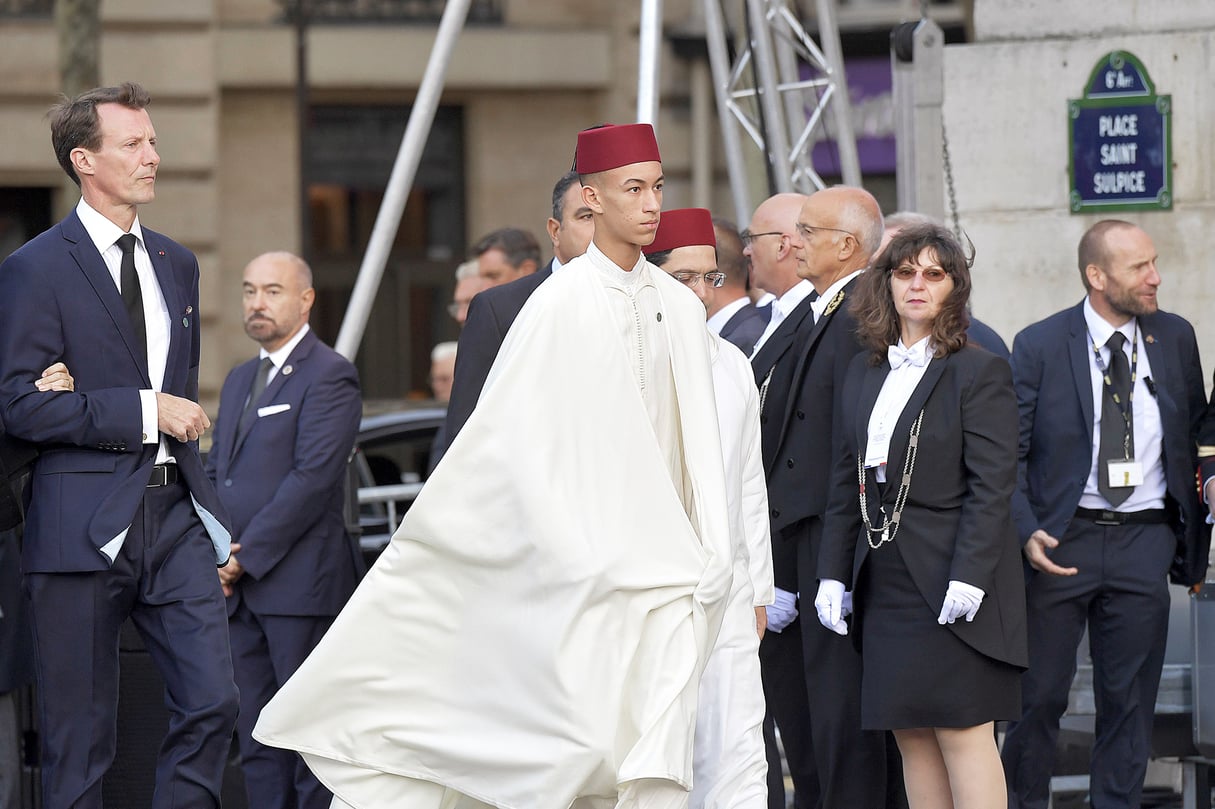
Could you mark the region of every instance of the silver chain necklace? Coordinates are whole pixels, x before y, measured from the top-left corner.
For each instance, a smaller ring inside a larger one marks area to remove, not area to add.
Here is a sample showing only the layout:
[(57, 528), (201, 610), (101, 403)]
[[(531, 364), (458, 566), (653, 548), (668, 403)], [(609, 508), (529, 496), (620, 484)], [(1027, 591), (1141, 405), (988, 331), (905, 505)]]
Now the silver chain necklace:
[[(916, 459), (919, 435), (924, 414), (922, 408), (911, 427), (908, 447), (905, 458), (902, 476), (896, 496), (893, 513), (888, 518), (884, 506), (879, 502), (879, 507), (883, 520), (882, 525), (876, 528), (872, 526), (868, 513), (863, 456), (858, 452), (857, 462), (860, 509), (866, 532), (866, 537), (870, 548), (875, 550), (883, 544), (894, 540), (898, 530), (909, 490)], [(874, 536), (881, 536), (875, 544)]]

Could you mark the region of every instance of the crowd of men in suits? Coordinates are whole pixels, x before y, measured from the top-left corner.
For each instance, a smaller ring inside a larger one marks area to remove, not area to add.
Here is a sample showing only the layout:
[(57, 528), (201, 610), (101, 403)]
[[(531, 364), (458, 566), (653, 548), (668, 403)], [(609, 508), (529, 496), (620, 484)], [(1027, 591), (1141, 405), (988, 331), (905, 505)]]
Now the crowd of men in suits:
[[(360, 416), (355, 368), (319, 341), (306, 325), (314, 297), (308, 265), (289, 253), (268, 253), (249, 262), (243, 281), (245, 329), (261, 351), (227, 376), (206, 466), (196, 444), (211, 422), (197, 402), (200, 347), (197, 259), (182, 245), (139, 225), (137, 208), (152, 201), (159, 158), (144, 90), (129, 83), (62, 102), (51, 115), (55, 155), (83, 194), (73, 213), (0, 264), (0, 417), (7, 436), (0, 481), (25, 472), (29, 485), (0, 487), (0, 563), (14, 555), (23, 518), (21, 561), (26, 601), (12, 601), (13, 586), (0, 585), (0, 641), (28, 605), (41, 704), (43, 799), (48, 806), (100, 807), (102, 781), (114, 755), (118, 684), (117, 632), (133, 620), (165, 680), (171, 721), (157, 767), (155, 807), (216, 806), (230, 739), (237, 733), (252, 806), (327, 807), (329, 796), (296, 754), (259, 745), (251, 733), (260, 710), (319, 641), (359, 581), (361, 560), (344, 521), (342, 478)], [(1204, 580), (1215, 495), (1215, 400), (1208, 404), (1193, 328), (1156, 305), (1161, 278), (1151, 237), (1132, 223), (1104, 219), (1088, 230), (1077, 251), (1084, 300), (1019, 332), (1010, 359), (1020, 408), (1020, 483), (1012, 505), (1027, 560), (1030, 653), (1022, 720), (1009, 726), (1003, 752), (1011, 806), (1045, 809), (1056, 741), (1081, 635), (1088, 628), (1098, 708), (1090, 791), (1094, 808), (1139, 805), (1167, 628), (1168, 581), (1190, 588)], [(881, 249), (884, 226), (878, 203), (864, 189), (835, 186), (810, 195), (778, 194), (760, 204), (743, 230), (715, 219), (716, 260), (725, 281), (705, 295), (707, 326), (748, 355), (757, 387), (776, 593), (759, 650), (769, 752), (769, 807), (786, 805), (775, 738), (779, 729), (799, 808), (904, 806), (897, 751), (885, 734), (860, 730), (859, 657), (851, 643), (802, 613), (816, 586), (816, 556), (823, 528), (835, 393), (859, 346), (847, 302), (854, 281)], [(539, 286), (588, 249), (594, 226), (575, 172), (559, 179), (547, 228), (554, 258), (541, 268), (540, 247), (524, 228), (505, 228), (483, 237), (458, 275), (451, 313), (463, 324), (443, 441), (450, 445), (469, 417), (515, 316)], [(1007, 355), (997, 335), (973, 320), (972, 340)], [(8, 706), (0, 700), (0, 758), (4, 757)], [(2, 654), (0, 665), (28, 656)]]
[[(1011, 353), (997, 333), (972, 316), (969, 340), (1012, 362), (1021, 411), (1021, 479), (1014, 506), (1025, 549), (1032, 663), (1024, 681), (1024, 718), (1010, 726), (1003, 754), (1011, 806), (1046, 807), (1059, 724), (1076, 666), (1076, 651), (1086, 626), (1091, 635), (1098, 717), (1091, 772), (1094, 806), (1137, 806), (1144, 779), (1167, 627), (1168, 583), (1197, 586), (1205, 575), (1215, 459), (1205, 460), (1199, 480), (1209, 491), (1196, 491), (1193, 480), (1199, 457), (1215, 454), (1215, 406), (1207, 405), (1194, 331), (1181, 317), (1158, 310), (1155, 293), (1162, 281), (1150, 235), (1131, 223), (1105, 219), (1088, 231), (1078, 251), (1084, 301), (1018, 333)], [(769, 754), (769, 807), (786, 806), (775, 728), (779, 734), (798, 806), (902, 806), (898, 758), (892, 740), (859, 730), (858, 658), (848, 641), (801, 617), (801, 594), (815, 591), (815, 557), (825, 495), (834, 393), (850, 360), (859, 352), (846, 304), (849, 284), (897, 230), (926, 218), (909, 212), (882, 217), (873, 198), (859, 189), (833, 188), (812, 195), (778, 194), (761, 203), (741, 233), (725, 220), (716, 220), (718, 268), (727, 274), (723, 287), (709, 291), (708, 326), (749, 355), (761, 393), (763, 454), (768, 483), (776, 594), (760, 649)], [(555, 259), (541, 271), (474, 297), (465, 326), (448, 424), (449, 441), (470, 411), (502, 339), (528, 296), (573, 254), (558, 239), (569, 213), (562, 201), (573, 186), (570, 174), (557, 183), (549, 228)], [(1100, 439), (1103, 421), (1120, 407), (1100, 382), (1112, 358), (1094, 332), (1127, 331), (1125, 356), (1138, 364), (1129, 410), (1139, 443), (1117, 458), (1131, 462), (1135, 495), (1130, 508), (1101, 494), (1112, 472)]]

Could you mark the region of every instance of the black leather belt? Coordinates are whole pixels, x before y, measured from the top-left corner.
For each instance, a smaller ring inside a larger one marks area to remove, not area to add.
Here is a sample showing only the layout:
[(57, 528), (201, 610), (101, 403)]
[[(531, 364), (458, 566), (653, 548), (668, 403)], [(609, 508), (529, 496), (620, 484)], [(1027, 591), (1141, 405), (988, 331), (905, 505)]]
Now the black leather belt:
[(1148, 509), (1131, 512), (1121, 512), (1108, 510), (1077, 508), (1075, 512), (1075, 517), (1091, 521), (1099, 525), (1150, 524), (1162, 524), (1168, 522), (1168, 512), (1164, 509)]
[(177, 483), (179, 476), (177, 465), (174, 463), (157, 464), (153, 467), (151, 476), (147, 484), (148, 488), (165, 486)]

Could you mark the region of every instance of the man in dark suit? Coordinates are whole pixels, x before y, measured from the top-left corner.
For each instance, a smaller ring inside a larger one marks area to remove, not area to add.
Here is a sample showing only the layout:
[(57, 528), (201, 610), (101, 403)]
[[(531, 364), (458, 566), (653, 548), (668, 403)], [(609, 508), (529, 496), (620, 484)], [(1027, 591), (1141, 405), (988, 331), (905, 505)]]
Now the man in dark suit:
[[(812, 323), (804, 322), (787, 378), (788, 394), (764, 407), (770, 420), (764, 442), (774, 546), (777, 536), (798, 546), (798, 587), (809, 605), (817, 589), (817, 560), (830, 485), (833, 451), (831, 431), (835, 407), (849, 363), (861, 351), (847, 299), (857, 278), (879, 248), (883, 231), (881, 212), (873, 197), (863, 189), (839, 186), (818, 191), (806, 199), (798, 216), (793, 243), (799, 275), (813, 284), (817, 296), (812, 306)], [(801, 625), (813, 747), (823, 806), (880, 807), (887, 805), (887, 758), (885, 733), (860, 731), (860, 657), (852, 642), (824, 628), (811, 612)], [(898, 776), (891, 778), (895, 804), (899, 801)]]
[(479, 399), (482, 388), (507, 332), (530, 295), (561, 266), (586, 252), (594, 233), (594, 222), (589, 209), (583, 201), (577, 172), (568, 172), (559, 179), (554, 188), (552, 217), (548, 223), (548, 232), (553, 244), (554, 258), (545, 268), (512, 282), (479, 292), (469, 305), (468, 316), (460, 336), (453, 384), (443, 434), (446, 445), (450, 445), (464, 425)]
[(756, 342), (768, 323), (768, 310), (759, 311), (748, 296), (749, 282), (748, 262), (743, 253), (743, 243), (734, 224), (724, 219), (714, 219), (713, 224), (717, 245), (718, 269), (726, 274), (721, 287), (707, 289), (707, 323), (710, 330), (736, 346), (746, 355), (750, 356)]
[(535, 273), (539, 267), (540, 253), (538, 243), (532, 234), (519, 228), (507, 227), (493, 231), (481, 238), (474, 247), (472, 252), (477, 261), (479, 274), (488, 288), (506, 284)]
[(207, 470), (233, 520), (233, 555), (219, 573), (226, 592), (234, 669), (241, 699), (237, 729), (250, 808), (327, 809), (332, 798), (294, 752), (264, 746), (250, 736), (263, 707), (315, 647), (355, 588), (363, 566), (356, 540), (346, 530), (343, 479), (361, 418), (360, 390), (355, 366), (320, 341), (307, 324), (315, 297), (310, 267), (291, 252), (271, 252), (255, 258), (243, 271), (244, 331), (261, 346), (259, 356), (233, 369), (224, 384)]
[[(115, 755), (118, 693), (118, 637), (122, 623), (131, 618), (165, 680), (170, 717), (157, 768), (153, 808), (216, 806), (237, 709), (223, 597), (214, 568), (229, 557), (227, 518), (204, 471), (195, 443), (210, 421), (196, 402), (199, 355), (198, 264), (189, 250), (139, 224), (137, 207), (152, 200), (159, 159), (145, 91), (136, 84), (90, 90), (74, 100), (64, 99), (51, 110), (52, 141), (61, 166), (81, 188), (83, 198), (68, 217), (15, 252), (0, 267), (0, 404), (6, 429), (42, 450), (33, 468), (22, 560), (32, 613), (41, 715), (43, 801), (50, 807), (101, 807), (102, 780)], [(44, 367), (61, 359), (75, 376), (75, 391), (39, 391), (35, 383)]]
[[(795, 792), (796, 808), (819, 806), (819, 791), (809, 727), (809, 706), (805, 688), (800, 619), (797, 612), (797, 544), (773, 532), (771, 541), (776, 603), (767, 607), (767, 630), (760, 644), (761, 673), (767, 708), (764, 727), (769, 767), (768, 792), (770, 809), (784, 809), (786, 802), (775, 729), (779, 730)], [(751, 261), (753, 282), (777, 296), (768, 309), (776, 320), (761, 334), (751, 360), (757, 384), (761, 387), (761, 448), (767, 472), (773, 454), (778, 421), (769, 414), (782, 411), (788, 398), (799, 335), (804, 336), (802, 324), (814, 321), (811, 312), (813, 285), (798, 276), (796, 252), (793, 248), (797, 218), (806, 197), (799, 194), (778, 194), (759, 204), (741, 238), (744, 254)]]
[(1093, 664), (1097, 719), (1090, 774), (1090, 796), (1093, 807), (1138, 807), (1146, 770), (1157, 689), (1163, 664), (1169, 612), (1168, 578), (1187, 586), (1204, 580), (1210, 532), (1194, 488), (1197, 432), (1204, 405), (1204, 386), (1193, 328), (1180, 317), (1157, 309), (1157, 252), (1147, 233), (1128, 222), (1106, 219), (1090, 227), (1079, 244), (1079, 269), (1087, 294), (1083, 302), (1024, 329), (1014, 340), (1012, 366), (1020, 413), (1019, 481), (1012, 512), (1033, 573), (1028, 582), (1029, 670), (1023, 678), (1023, 717), (1008, 729), (1003, 752), (1010, 806), (1043, 809), (1048, 804), (1059, 719), (1066, 707), (1080, 637), (1088, 626)]

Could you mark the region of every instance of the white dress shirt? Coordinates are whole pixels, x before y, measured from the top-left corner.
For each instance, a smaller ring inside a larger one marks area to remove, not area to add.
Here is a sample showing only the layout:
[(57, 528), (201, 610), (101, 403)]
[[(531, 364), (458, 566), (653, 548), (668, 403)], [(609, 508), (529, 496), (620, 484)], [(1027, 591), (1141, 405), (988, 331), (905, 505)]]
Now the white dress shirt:
[(828, 306), (840, 290), (861, 273), (865, 270), (863, 268), (837, 280), (811, 304), (814, 319), (816, 323), (822, 316)]
[(901, 339), (891, 353), (905, 352), (910, 358), (895, 368), (895, 362), (891, 361), (892, 370), (887, 374), (870, 415), (868, 426), (868, 437), (864, 462), (865, 467), (875, 467), (875, 476), (880, 483), (887, 480), (887, 467), (890, 441), (896, 424), (933, 358), (929, 346), (930, 337), (925, 337), (909, 347), (905, 346)]
[(707, 325), (710, 331), (715, 334), (720, 336), (722, 330), (733, 316), (751, 302), (749, 296), (744, 295), (727, 304), (720, 309), (713, 315), (707, 319)]
[(267, 385), (273, 380), (283, 367), (289, 357), (299, 343), (310, 330), (309, 324), (305, 323), (282, 347), (273, 352), (269, 352), (263, 347), (259, 352), (259, 359), (267, 357), (271, 359), (272, 365), (266, 381)]
[(754, 358), (762, 347), (787, 316), (807, 297), (814, 291), (813, 285), (808, 281), (803, 279), (772, 302), (770, 319), (768, 324), (758, 340), (750, 356)]
[[(170, 324), (169, 313), (146, 247), (137, 216), (129, 232), (136, 236), (134, 260), (143, 302), (147, 343), (147, 362), (151, 389), (140, 391), (143, 443), (159, 445), (156, 464), (173, 461), (158, 427), (158, 409), (154, 393), (162, 391), (170, 339)], [(82, 197), (76, 208), (77, 215), (101, 256), (116, 286), (121, 294), (120, 280), (122, 251), (116, 242), (125, 232), (90, 206)]]
[[(1117, 329), (1126, 339), (1123, 348), (1129, 366), (1133, 339), (1138, 343), (1136, 378), (1132, 394), (1134, 446), (1134, 458), (1142, 465), (1144, 480), (1116, 510), (1124, 512), (1164, 508), (1167, 486), (1162, 457), (1163, 432), (1158, 404), (1147, 383), (1152, 371), (1149, 358), (1145, 349), (1142, 330), (1137, 328), (1137, 319), (1133, 318)], [(1091, 343), (1084, 348), (1089, 364), (1093, 403), (1092, 448), (1090, 472), (1078, 507), (1105, 510), (1113, 507), (1098, 490), (1098, 475), (1107, 473), (1106, 459), (1099, 458), (1101, 413), (1105, 398), (1103, 377), (1096, 363)], [(1098, 347), (1105, 366), (1110, 367), (1110, 349), (1104, 345), (1116, 329), (1093, 310), (1087, 298), (1083, 308), (1089, 336)]]

